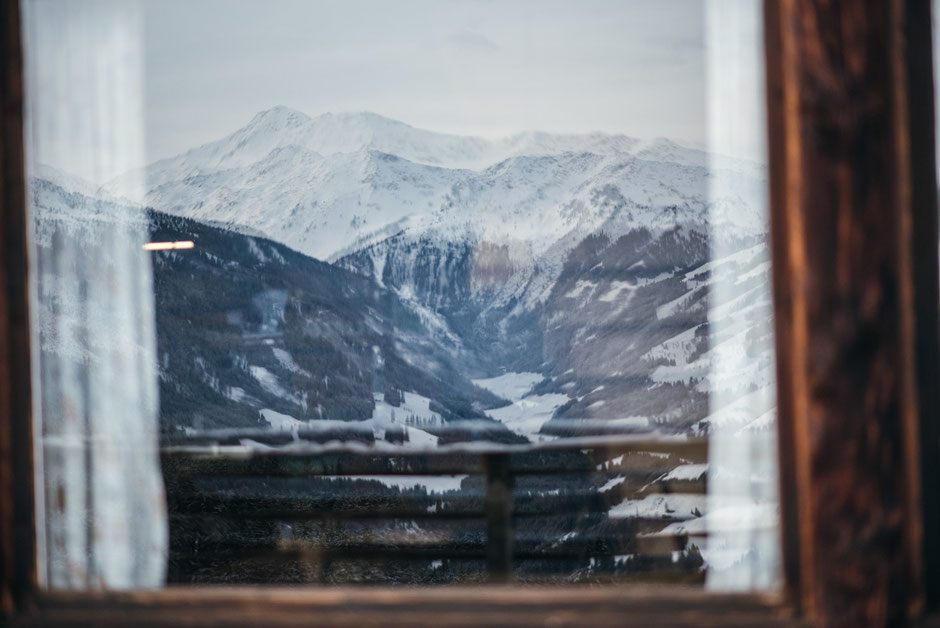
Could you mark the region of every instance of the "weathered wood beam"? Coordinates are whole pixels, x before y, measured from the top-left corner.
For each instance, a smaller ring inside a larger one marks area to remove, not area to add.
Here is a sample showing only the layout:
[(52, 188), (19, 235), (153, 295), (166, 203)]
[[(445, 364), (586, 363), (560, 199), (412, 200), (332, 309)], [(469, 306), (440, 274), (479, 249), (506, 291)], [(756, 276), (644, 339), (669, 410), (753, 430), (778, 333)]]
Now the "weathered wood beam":
[(20, 39), (19, 1), (0, 2), (0, 152), (0, 616), (21, 608), (26, 595), (34, 585), (36, 577), (34, 513), (30, 407), (29, 324), (27, 297), (27, 225), (24, 177), (22, 57)]
[(218, 587), (177, 587), (158, 592), (142, 591), (122, 593), (85, 592), (59, 595), (40, 600), (40, 611), (16, 618), (10, 626), (90, 625), (99, 626), (158, 626), (212, 621), (213, 625), (240, 626), (251, 623), (272, 626), (333, 625), (376, 626), (463, 626), (472, 625), (531, 626), (538, 625), (629, 626), (792, 626), (803, 625), (779, 607), (776, 596), (726, 595), (705, 593), (701, 588), (639, 584), (630, 586), (515, 586), (495, 585), (468, 587), (330, 587), (326, 588)]
[[(781, 482), (786, 573), (792, 599), (822, 625), (894, 625), (918, 617), (925, 608), (924, 512), (935, 519), (935, 509), (921, 499), (939, 487), (934, 483), (922, 484), (922, 460), (935, 465), (937, 396), (938, 266), (929, 3), (924, 1), (870, 0), (839, 2), (832, 0), (766, 0), (766, 11), (772, 243), (777, 341)], [(921, 433), (934, 439), (921, 449)]]
[(935, 87), (932, 79), (934, 70), (931, 1), (908, 2), (901, 35), (906, 46), (905, 54), (908, 115), (905, 122), (909, 139), (907, 149), (910, 168), (911, 244), (912, 277), (914, 289), (914, 336), (916, 344), (916, 391), (920, 414), (921, 492), (924, 521), (923, 549), (927, 611), (935, 613), (940, 609), (940, 326), (937, 321), (940, 301), (940, 284), (937, 279), (938, 239), (940, 228), (938, 223), (937, 168), (935, 145)]
[(487, 538), (486, 561), (489, 580), (493, 582), (509, 582), (513, 579), (514, 529), (512, 516), (513, 510), (513, 477), (510, 471), (509, 454), (489, 454), (484, 457), (484, 466), (486, 471), (484, 505)]

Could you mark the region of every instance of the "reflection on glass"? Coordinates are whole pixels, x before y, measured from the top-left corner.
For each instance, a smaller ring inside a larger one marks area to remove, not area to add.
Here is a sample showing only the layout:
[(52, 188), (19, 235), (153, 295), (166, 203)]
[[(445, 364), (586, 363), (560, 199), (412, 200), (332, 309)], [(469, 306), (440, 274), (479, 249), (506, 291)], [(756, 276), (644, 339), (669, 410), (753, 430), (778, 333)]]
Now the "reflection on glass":
[[(717, 589), (768, 588), (775, 583), (773, 419), (765, 202), (759, 84), (739, 52), (759, 49), (756, 3), (522, 3), (288, 4), (273, 12), (259, 4), (80, 2), (26, 2), (32, 206), (35, 229), (48, 584), (66, 588), (156, 586), (164, 583), (380, 583), (706, 581)], [(751, 29), (720, 28), (736, 19)]]
[(143, 245), (143, 250), (154, 251), (181, 249), (189, 249), (194, 248), (194, 243), (191, 241), (177, 241), (173, 242), (149, 242)]

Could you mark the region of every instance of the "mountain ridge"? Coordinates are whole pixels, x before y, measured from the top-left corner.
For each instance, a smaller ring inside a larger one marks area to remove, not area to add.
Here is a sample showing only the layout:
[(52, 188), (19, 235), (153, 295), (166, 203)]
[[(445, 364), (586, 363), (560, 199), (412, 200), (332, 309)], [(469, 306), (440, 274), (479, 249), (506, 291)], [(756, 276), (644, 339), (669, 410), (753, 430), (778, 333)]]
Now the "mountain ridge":
[[(719, 159), (664, 139), (645, 142), (623, 136), (598, 133), (572, 136), (529, 131), (501, 141), (434, 133), (368, 112), (320, 115), (314, 118), (281, 106), (258, 113), (246, 126), (221, 139), (115, 179), (102, 188), (112, 196), (126, 196), (169, 212), (241, 231), (261, 233), (316, 258), (334, 260), (351, 251), (357, 243), (370, 244), (399, 225), (413, 233), (435, 232), (446, 238), (449, 230), (464, 238), (468, 226), (481, 240), (521, 239), (544, 251), (578, 225), (587, 232), (586, 216), (613, 229), (603, 198), (613, 189), (631, 208), (624, 215), (635, 216), (617, 229), (654, 226), (663, 220), (661, 208), (671, 207), (683, 213), (680, 219), (702, 222), (712, 202), (707, 191), (712, 166), (735, 168), (749, 184), (718, 199), (735, 216), (724, 225), (732, 233), (753, 233), (762, 229), (762, 218), (747, 210), (763, 192), (763, 171), (751, 163)], [(123, 185), (144, 180), (146, 187), (128, 190)]]
[[(501, 158), (478, 169), (445, 167), (407, 158), (422, 154), (442, 163), (457, 146), (464, 162), (480, 155), (488, 140), (435, 134), (370, 113), (326, 114), (313, 118), (285, 107), (262, 111), (236, 133), (155, 165), (143, 202), (164, 212), (242, 233), (259, 234), (299, 252), (355, 272), (394, 292), (421, 320), (467, 347), (463, 375), (482, 379), (508, 371), (539, 373), (553, 378), (538, 385), (540, 393), (569, 395), (572, 401), (556, 411), (558, 418), (593, 419), (639, 412), (683, 429), (707, 416), (701, 380), (707, 369), (698, 359), (711, 339), (707, 330), (708, 279), (685, 276), (708, 262), (710, 249), (732, 250), (761, 244), (767, 231), (762, 211), (767, 179), (760, 165), (715, 156), (663, 139), (646, 142), (601, 134), (560, 136), (538, 132), (519, 135), (532, 154), (500, 153)], [(729, 168), (731, 185), (713, 186), (716, 169)]]

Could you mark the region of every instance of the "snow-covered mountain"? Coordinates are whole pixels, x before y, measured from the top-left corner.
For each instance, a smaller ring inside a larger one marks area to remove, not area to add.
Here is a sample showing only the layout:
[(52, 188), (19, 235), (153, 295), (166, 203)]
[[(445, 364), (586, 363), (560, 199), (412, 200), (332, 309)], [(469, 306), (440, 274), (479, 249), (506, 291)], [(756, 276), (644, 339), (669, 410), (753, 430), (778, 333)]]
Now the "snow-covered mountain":
[[(117, 179), (100, 189), (51, 170), (32, 182), (37, 246), (52, 247), (62, 237), (98, 255), (97, 237), (127, 220), (145, 220), (154, 239), (195, 241), (195, 248), (153, 255), (162, 426), (166, 440), (234, 445), (250, 449), (293, 446), (294, 440), (367, 442), (380, 448), (433, 447), (452, 440), (491, 440), (516, 443), (590, 434), (631, 433), (700, 434), (716, 424), (747, 432), (769, 430), (774, 414), (767, 245), (762, 212), (765, 176), (760, 165), (714, 156), (664, 140), (647, 142), (603, 134), (572, 136), (531, 133), (496, 141), (436, 134), (370, 114), (308, 116), (280, 107), (260, 114), (230, 136)], [(704, 528), (709, 503), (701, 493), (709, 465), (652, 453), (612, 456), (598, 450), (584, 467), (586, 452), (560, 453), (592, 472), (564, 480), (562, 491), (583, 496), (584, 522), (524, 520), (518, 536), (542, 540), (547, 548), (576, 548), (599, 533), (618, 550), (607, 568), (585, 554), (583, 573), (650, 568), (649, 558), (638, 555), (633, 539)], [(323, 495), (399, 495), (404, 488), (380, 476), (324, 480)], [(480, 489), (468, 477), (444, 478), (447, 488), (408, 487), (435, 509)], [(521, 478), (519, 488), (536, 500), (558, 495), (561, 479)], [(671, 542), (661, 564), (671, 570), (680, 561), (697, 573), (703, 561), (696, 546), (677, 552)], [(54, 332), (54, 311), (40, 311), (40, 334)], [(121, 196), (135, 197), (155, 209), (129, 211)], [(259, 494), (269, 498), (279, 489), (265, 483)], [(715, 174), (721, 175), (721, 197), (714, 197)], [(144, 189), (130, 189), (134, 180), (148, 181)]]
[[(462, 376), (483, 381), (506, 373), (539, 374), (546, 379), (533, 385), (530, 394), (557, 401), (533, 424), (562, 435), (598, 419), (685, 429), (710, 416), (708, 369), (723, 344), (728, 351), (747, 350), (710, 331), (708, 313), (715, 250), (754, 250), (749, 258), (726, 265), (766, 288), (764, 196), (767, 176), (762, 165), (710, 154), (663, 139), (648, 141), (608, 134), (564, 135), (531, 132), (495, 140), (435, 133), (369, 113), (325, 114), (314, 118), (281, 106), (258, 114), (246, 125), (229, 136), (110, 181), (101, 191), (115, 197), (129, 196), (161, 211), (247, 234), (263, 236), (371, 279), (461, 348)], [(758, 300), (747, 317), (727, 308), (736, 340), (765, 337), (758, 329), (765, 302)], [(746, 392), (769, 385), (763, 370), (743, 374)], [(145, 188), (132, 189), (133, 181), (146, 181)]]
[[(50, 168), (36, 169), (30, 185), (35, 243), (46, 261), (67, 249), (83, 260), (116, 266), (114, 235), (123, 229), (160, 240), (193, 240), (194, 248), (153, 253), (162, 442), (290, 451), (299, 441), (350, 442), (390, 454), (375, 457), (375, 475), (313, 478), (202, 478), (199, 493), (215, 499), (323, 500), (340, 521), (348, 514), (403, 498), (430, 513), (461, 508), (484, 491), (480, 476), (401, 476), (397, 452), (461, 441), (535, 442), (570, 436), (621, 433), (700, 434), (718, 425), (737, 433), (770, 431), (774, 417), (768, 254), (762, 212), (765, 176), (760, 165), (717, 157), (664, 140), (642, 142), (621, 136), (524, 134), (498, 141), (435, 134), (367, 113), (314, 117), (276, 107), (232, 135), (99, 187)], [(728, 513), (774, 522), (773, 506), (748, 502), (717, 513), (704, 489), (729, 469), (658, 452), (614, 453), (578, 450), (537, 453), (538, 462), (573, 473), (517, 477), (517, 499), (560, 505), (558, 515), (518, 517), (515, 532), (524, 552), (566, 552), (578, 558), (554, 565), (565, 582), (662, 570), (697, 578), (717, 554), (699, 535)], [(456, 518), (436, 523), (425, 519), (334, 524), (226, 527), (224, 544), (308, 543), (317, 551), (366, 537), (380, 544), (448, 539), (470, 548), (485, 540), (485, 530)], [(42, 349), (84, 362), (109, 349), (107, 328), (92, 348), (62, 325), (72, 319), (103, 327), (112, 305), (104, 293), (86, 303), (48, 267), (44, 271), (37, 318)], [(176, 581), (224, 582), (306, 578), (302, 570), (267, 573), (260, 563), (225, 563), (211, 558), (219, 532), (199, 519), (173, 516), (170, 562)], [(391, 569), (386, 561), (365, 580), (359, 572), (334, 570), (330, 581), (458, 582), (477, 575), (456, 561), (407, 561)], [(517, 561), (517, 573), (544, 577), (548, 561)], [(168, 483), (171, 511), (189, 496)], [(145, 211), (119, 200), (130, 194), (153, 207)], [(144, 189), (129, 189), (133, 180), (148, 181)]]
[[(497, 141), (441, 134), (419, 129), (370, 113), (326, 114), (313, 118), (280, 106), (257, 114), (247, 125), (227, 137), (113, 180), (103, 188), (111, 194), (128, 196), (168, 212), (237, 229), (261, 233), (314, 257), (331, 259), (401, 231), (422, 234), (431, 230), (448, 240), (464, 240), (470, 235), (484, 241), (522, 240), (543, 251), (574, 228), (590, 233), (619, 209), (619, 229), (673, 224), (677, 217), (701, 223), (711, 207), (706, 198), (709, 175), (717, 169), (733, 169), (742, 183), (728, 198), (718, 199), (731, 215), (723, 232), (751, 235), (762, 228), (761, 216), (753, 210), (763, 189), (763, 172), (759, 165), (725, 158), (719, 159), (665, 140), (643, 142), (617, 134), (561, 135), (528, 132)], [(622, 202), (614, 209), (607, 200), (614, 189)], [(146, 180), (145, 189), (133, 189), (132, 183)]]
[(370, 112), (328, 113), (312, 118), (301, 112), (281, 106), (258, 113), (247, 125), (224, 138), (188, 151), (182, 155), (156, 162), (145, 169), (151, 185), (161, 185), (171, 180), (249, 165), (262, 159), (274, 149), (294, 144), (323, 155), (371, 150), (396, 155), (413, 162), (450, 168), (480, 169), (514, 155), (527, 154), (555, 154), (588, 150), (600, 154), (627, 152), (638, 145), (637, 140), (623, 136), (615, 136), (599, 133), (583, 135), (558, 135), (534, 132), (521, 133), (498, 141), (492, 141), (481, 138), (451, 135), (424, 130)]
[[(518, 439), (478, 409), (506, 403), (470, 382), (455, 365), (461, 358), (460, 344), (373, 280), (303, 255), (277, 243), (212, 227), (192, 220), (131, 207), (69, 191), (48, 179), (31, 179), (34, 242), (47, 260), (65, 247), (75, 254), (115, 265), (113, 248), (102, 244), (117, 241), (127, 248), (130, 228), (160, 240), (192, 240), (197, 245), (187, 252), (165, 251), (152, 256), (162, 421), (164, 431), (221, 428), (313, 429), (312, 422), (335, 437), (344, 421), (362, 424), (354, 439), (382, 439), (388, 427), (407, 428), (414, 440), (438, 438), (407, 424), (411, 416), (438, 433), (459, 421), (474, 420), (498, 438)], [(67, 332), (70, 324), (104, 324), (112, 304), (102, 297), (83, 304), (53, 279), (53, 270), (45, 269), (38, 319), (42, 349), (83, 361), (100, 360), (107, 347), (86, 345), (81, 334)]]

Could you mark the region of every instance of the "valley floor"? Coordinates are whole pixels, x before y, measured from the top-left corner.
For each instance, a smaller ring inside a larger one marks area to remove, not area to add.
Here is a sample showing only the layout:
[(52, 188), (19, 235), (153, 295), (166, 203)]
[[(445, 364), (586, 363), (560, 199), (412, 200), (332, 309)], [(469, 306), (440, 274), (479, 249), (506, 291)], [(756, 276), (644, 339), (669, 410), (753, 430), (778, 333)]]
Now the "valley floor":
[(501, 422), (514, 432), (528, 438), (534, 443), (555, 438), (554, 436), (539, 434), (540, 429), (552, 416), (555, 410), (570, 399), (567, 395), (554, 393), (535, 395), (529, 394), (533, 387), (543, 379), (540, 374), (525, 372), (511, 372), (497, 377), (473, 380), (473, 383), (511, 401), (509, 405), (487, 411), (488, 416)]

